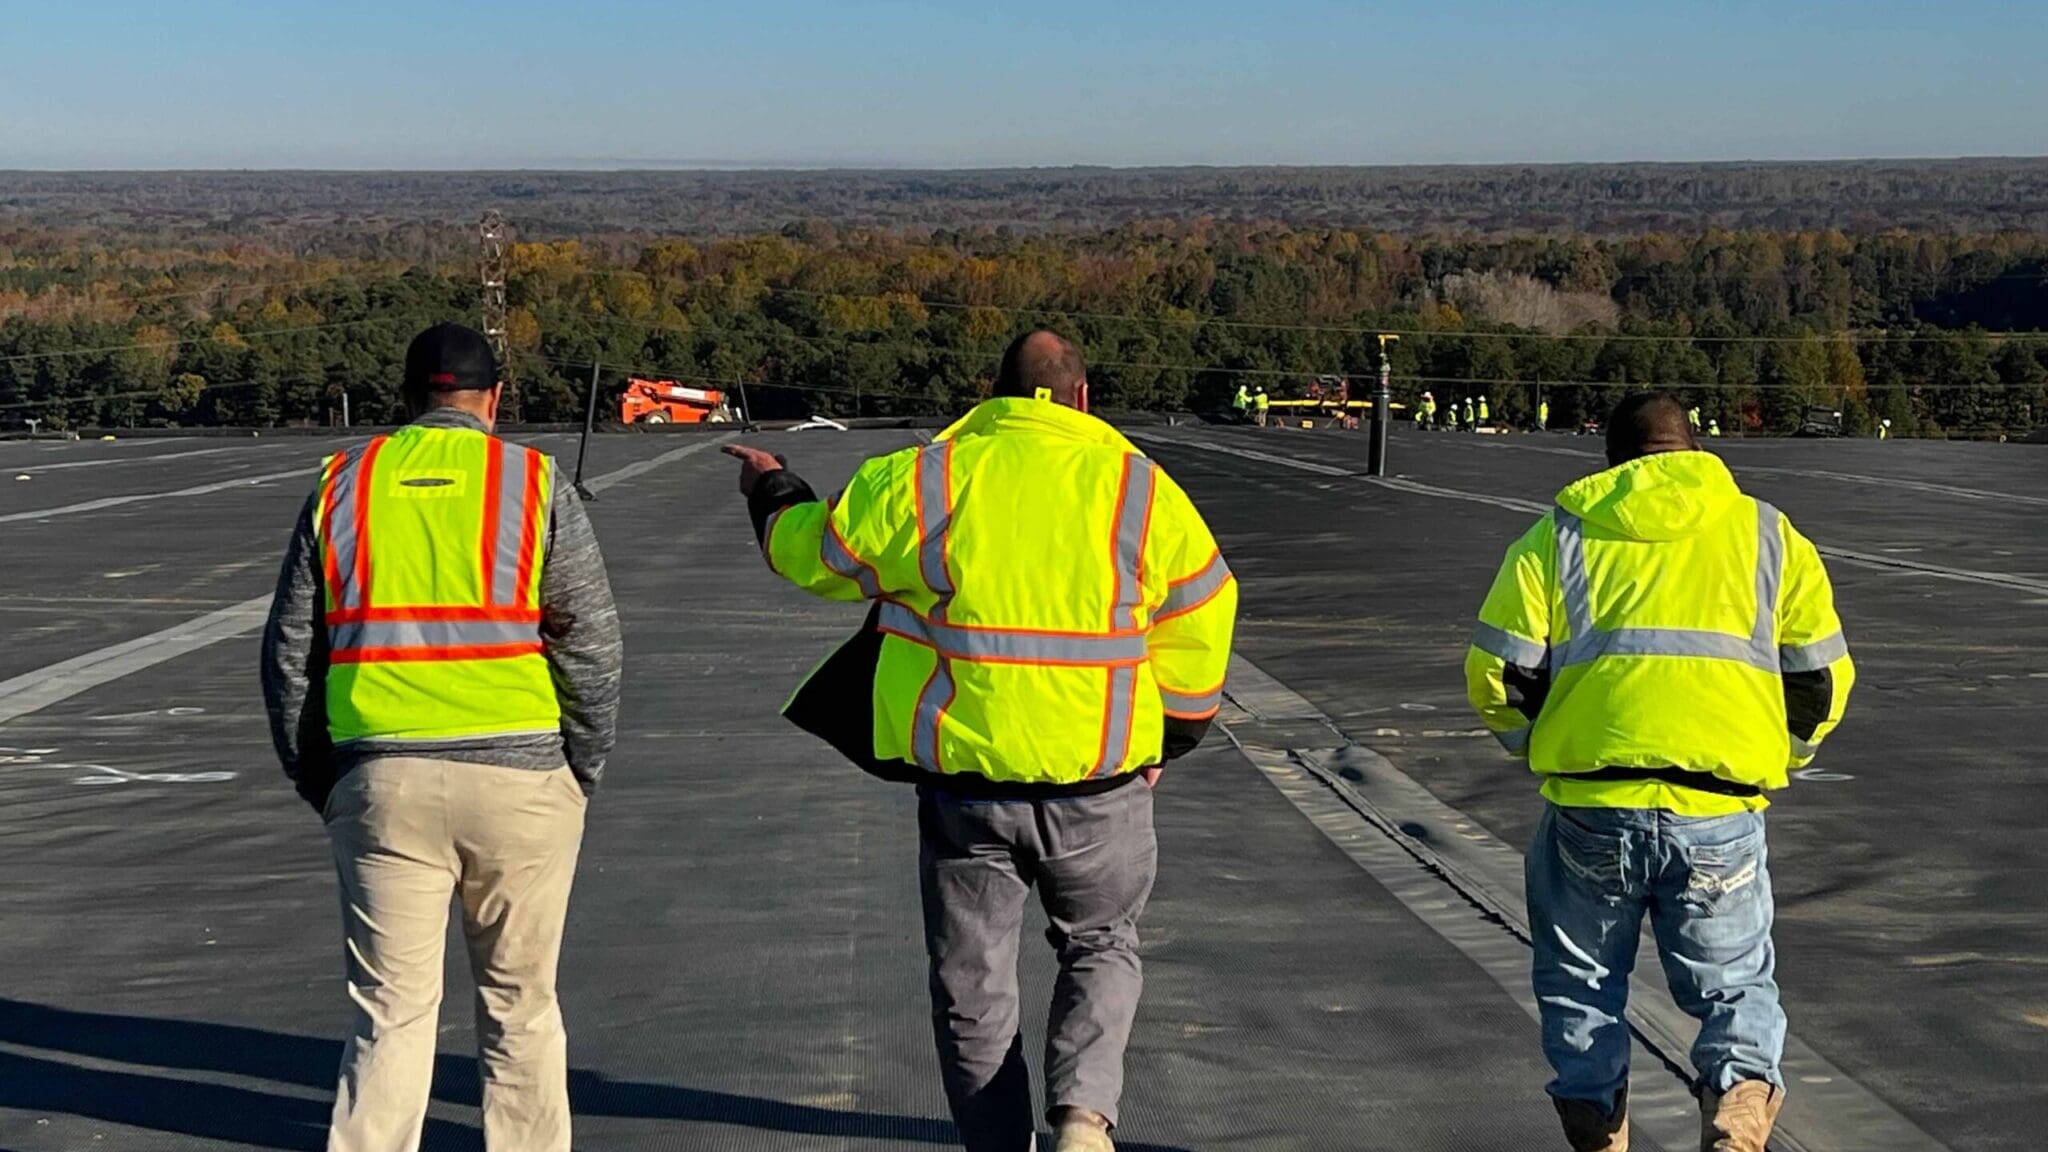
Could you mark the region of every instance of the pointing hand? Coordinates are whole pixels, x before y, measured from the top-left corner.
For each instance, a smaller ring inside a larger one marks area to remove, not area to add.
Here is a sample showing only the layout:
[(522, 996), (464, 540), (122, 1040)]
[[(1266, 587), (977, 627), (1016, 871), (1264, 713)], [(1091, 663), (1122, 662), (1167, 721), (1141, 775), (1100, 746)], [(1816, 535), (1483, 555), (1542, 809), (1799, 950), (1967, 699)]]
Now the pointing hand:
[(740, 445), (726, 445), (721, 449), (724, 453), (741, 461), (739, 484), (741, 493), (750, 497), (763, 475), (786, 467), (786, 460), (782, 457), (764, 450)]

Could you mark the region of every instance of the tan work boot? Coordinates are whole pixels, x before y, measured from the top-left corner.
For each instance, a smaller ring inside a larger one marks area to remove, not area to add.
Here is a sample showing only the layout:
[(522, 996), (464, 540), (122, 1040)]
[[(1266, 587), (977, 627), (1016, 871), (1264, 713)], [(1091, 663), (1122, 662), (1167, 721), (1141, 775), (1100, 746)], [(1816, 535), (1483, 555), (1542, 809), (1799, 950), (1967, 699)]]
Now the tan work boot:
[(1765, 1081), (1751, 1080), (1739, 1083), (1724, 1094), (1707, 1091), (1702, 1093), (1702, 1152), (1764, 1152), (1776, 1118), (1785, 1098), (1784, 1091)]
[(1625, 1085), (1617, 1096), (1614, 1113), (1610, 1116), (1594, 1101), (1552, 1098), (1572, 1152), (1627, 1152), (1629, 1145), (1629, 1132), (1627, 1120), (1627, 1090)]
[(1107, 1119), (1089, 1110), (1069, 1107), (1062, 1110), (1056, 1121), (1054, 1152), (1114, 1152)]

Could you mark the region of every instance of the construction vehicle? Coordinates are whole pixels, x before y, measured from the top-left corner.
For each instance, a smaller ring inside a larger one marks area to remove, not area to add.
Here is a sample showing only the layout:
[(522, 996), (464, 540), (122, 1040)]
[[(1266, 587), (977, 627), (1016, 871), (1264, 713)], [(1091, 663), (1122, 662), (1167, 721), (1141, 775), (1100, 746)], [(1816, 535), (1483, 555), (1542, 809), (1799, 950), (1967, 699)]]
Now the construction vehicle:
[(673, 380), (659, 380), (629, 377), (620, 403), (620, 419), (622, 423), (658, 424), (721, 423), (733, 421), (734, 416), (723, 391), (689, 386)]
[(1841, 410), (1829, 405), (1808, 405), (1803, 411), (1801, 425), (1794, 435), (1802, 437), (1840, 437), (1844, 430), (1844, 416)]

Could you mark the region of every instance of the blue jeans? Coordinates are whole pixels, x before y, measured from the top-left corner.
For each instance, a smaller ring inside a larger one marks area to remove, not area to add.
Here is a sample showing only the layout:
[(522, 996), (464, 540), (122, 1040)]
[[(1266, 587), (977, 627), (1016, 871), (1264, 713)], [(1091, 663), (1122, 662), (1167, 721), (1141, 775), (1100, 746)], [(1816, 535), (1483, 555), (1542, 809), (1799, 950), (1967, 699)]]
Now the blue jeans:
[(1721, 1092), (1752, 1078), (1783, 1086), (1779, 1065), (1787, 1027), (1774, 977), (1773, 904), (1766, 862), (1765, 825), (1761, 812), (1702, 818), (1644, 809), (1567, 808), (1549, 805), (1525, 860), (1526, 897), (1533, 938), (1533, 986), (1539, 1002), (1544, 1053), (1556, 1074), (1547, 1089), (1554, 1098), (1592, 1100), (1611, 1111), (1627, 1078), (1631, 1039), (1625, 1011), (1642, 918), (1647, 911), (1675, 1003), (1702, 1023), (1691, 1056), (1702, 1086)]

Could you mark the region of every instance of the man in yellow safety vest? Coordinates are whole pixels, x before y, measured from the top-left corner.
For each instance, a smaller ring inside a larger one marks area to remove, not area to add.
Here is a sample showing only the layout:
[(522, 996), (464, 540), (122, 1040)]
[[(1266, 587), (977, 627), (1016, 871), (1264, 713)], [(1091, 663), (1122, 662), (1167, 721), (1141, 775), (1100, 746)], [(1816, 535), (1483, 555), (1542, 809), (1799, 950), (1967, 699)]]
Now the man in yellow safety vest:
[(1270, 398), (1262, 385), (1257, 388), (1254, 396), (1255, 416), (1257, 425), (1261, 427), (1267, 426), (1269, 417)]
[(485, 1146), (493, 1152), (570, 1152), (565, 1035), (554, 983), (588, 795), (596, 789), (614, 738), (621, 655), (618, 623), (597, 542), (576, 495), (546, 455), (492, 436), (501, 387), (488, 341), (471, 329), (443, 324), (421, 333), (406, 352), (404, 396), (418, 417), (401, 429), (328, 457), (290, 541), (264, 637), (261, 674), (274, 741), (286, 772), (325, 821), (343, 897), (347, 986), (357, 1017), (344, 1051), (327, 1147), (333, 1152), (388, 1152), (419, 1147), (432, 1079), (450, 901), (459, 904), (478, 987), (476, 1020)]
[(947, 1099), (969, 1152), (1024, 1152), (1034, 1139), (1029, 1077), (1022, 1054), (1015, 966), (1025, 899), (1035, 886), (1048, 913), (1059, 967), (1048, 1031), (1046, 1089), (1058, 1152), (1107, 1152), (1122, 1090), (1124, 1055), (1141, 989), (1137, 925), (1157, 870), (1151, 792), (1164, 762), (1194, 749), (1219, 709), (1238, 595), (1234, 579), (1204, 521), (1177, 483), (1110, 426), (1088, 414), (1088, 386), (1080, 350), (1053, 332), (1023, 335), (1005, 352), (992, 398), (922, 446), (867, 461), (840, 494), (825, 501), (765, 451), (728, 447), (743, 462), (741, 480), (769, 568), (796, 586), (829, 599), (873, 602), (866, 627), (806, 680), (784, 712), (873, 774), (918, 785), (920, 868), (936, 1042)]
[(1556, 1074), (1548, 1086), (1574, 1152), (1626, 1152), (1629, 1039), (1626, 1006), (1641, 920), (1649, 915), (1673, 997), (1702, 1024), (1691, 1053), (1703, 1109), (1702, 1147), (1713, 1152), (1762, 1152), (1786, 1090), (1779, 1065), (1785, 1034), (1771, 939), (1773, 909), (1762, 812), (1843, 716), (1854, 673), (1826, 571), (1814, 546), (1775, 509), (1742, 493), (1719, 458), (1700, 450), (1681, 405), (1666, 394), (1639, 394), (1621, 400), (1606, 426), (1609, 469), (1565, 487), (1555, 506), (1512, 546), (1483, 606), (1466, 667), (1469, 697), (1498, 741), (1539, 775), (1547, 805), (1526, 861), (1527, 899), (1544, 1051)]

